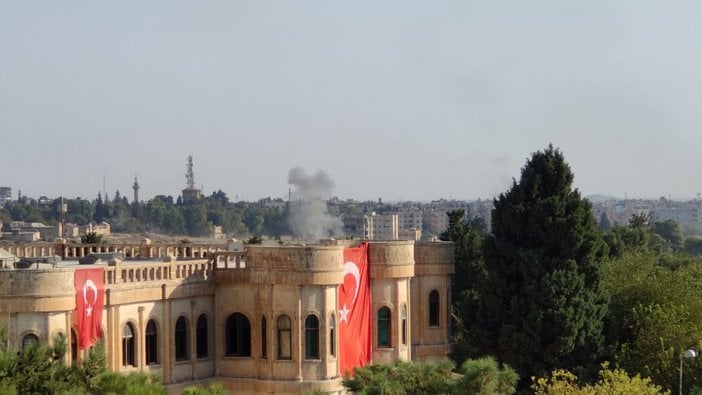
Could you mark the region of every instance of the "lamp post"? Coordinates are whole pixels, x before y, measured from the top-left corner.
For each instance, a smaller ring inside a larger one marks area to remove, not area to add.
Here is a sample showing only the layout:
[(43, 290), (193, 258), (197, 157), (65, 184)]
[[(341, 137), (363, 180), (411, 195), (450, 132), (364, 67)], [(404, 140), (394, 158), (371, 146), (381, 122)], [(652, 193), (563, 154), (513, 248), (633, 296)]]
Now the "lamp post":
[(688, 359), (697, 357), (697, 353), (695, 350), (689, 349), (680, 354), (680, 360), (679, 383), (679, 395), (683, 395), (683, 362), (685, 358), (689, 358)]

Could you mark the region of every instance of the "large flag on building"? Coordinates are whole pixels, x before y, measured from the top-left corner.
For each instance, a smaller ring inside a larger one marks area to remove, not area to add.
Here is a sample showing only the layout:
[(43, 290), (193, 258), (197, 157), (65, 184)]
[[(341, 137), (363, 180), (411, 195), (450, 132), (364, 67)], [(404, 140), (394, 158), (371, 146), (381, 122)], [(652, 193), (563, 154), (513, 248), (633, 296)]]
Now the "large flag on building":
[(78, 330), (78, 344), (81, 349), (87, 348), (91, 346), (101, 338), (101, 331), (102, 313), (104, 302), (104, 272), (103, 268), (92, 268), (88, 269), (76, 269), (74, 272), (74, 284), (76, 291), (76, 307), (75, 320)]
[(339, 288), (339, 365), (341, 374), (353, 374), (353, 367), (367, 365), (371, 358), (371, 310), (370, 277), (368, 259), (368, 243), (363, 243), (358, 247), (344, 249), (344, 279)]

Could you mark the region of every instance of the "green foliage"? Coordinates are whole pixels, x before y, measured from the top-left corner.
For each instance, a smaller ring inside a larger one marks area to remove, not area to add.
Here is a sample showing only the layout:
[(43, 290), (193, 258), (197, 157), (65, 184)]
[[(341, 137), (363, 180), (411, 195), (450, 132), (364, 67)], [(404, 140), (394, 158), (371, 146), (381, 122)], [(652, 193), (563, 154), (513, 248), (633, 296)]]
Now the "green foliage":
[(604, 238), (609, 248), (609, 257), (620, 257), (628, 252), (651, 252), (660, 254), (664, 258), (666, 254), (682, 252), (686, 247), (681, 228), (678, 223), (672, 220), (651, 223), (646, 215), (642, 214), (635, 214), (630, 218), (628, 227), (618, 225), (613, 227), (605, 234)]
[(598, 226), (600, 230), (605, 231), (606, 231), (612, 228), (612, 224), (606, 212), (603, 212), (600, 217), (600, 220)]
[(471, 333), (468, 329), (468, 324), (474, 321), (474, 314), (478, 302), (477, 286), (485, 276), (485, 265), (483, 253), (484, 240), (486, 235), (486, 227), (484, 221), (478, 217), (466, 222), (464, 210), (456, 210), (447, 213), (450, 221), (447, 230), (440, 235), (441, 240), (454, 242), (455, 272), (452, 277), (451, 298), (453, 303), (452, 312), (454, 319), (454, 325), (453, 342), (455, 346), (453, 350), (453, 359), (460, 363), (472, 355), (480, 355), (472, 346), (476, 342), (470, 337)]
[(691, 238), (693, 237), (685, 239), (684, 250), (687, 254), (694, 256), (702, 256), (702, 239), (698, 238)]
[(453, 381), (452, 372), (454, 365), (449, 361), (445, 361), (439, 364), (417, 364), (409, 362), (398, 361), (390, 365), (386, 364), (372, 365), (360, 368), (354, 368), (354, 378), (346, 377), (343, 381), (344, 386), (350, 391), (356, 394), (365, 394), (369, 395), (382, 394), (418, 394), (447, 393)]
[(603, 322), (607, 309), (607, 298), (600, 285), (600, 262), (607, 250), (591, 212), (590, 203), (581, 197), (578, 191), (572, 189), (573, 175), (560, 152), (550, 145), (545, 151), (534, 153), (523, 169), (519, 183), (515, 180), (511, 189), (497, 197), (492, 215), (492, 233), (486, 238), (485, 259), (485, 278), (479, 285), (475, 320), (471, 324), (472, 337), (482, 355), (493, 355), (514, 367), (523, 378), (545, 374), (556, 368), (565, 368), (593, 374), (603, 350)]
[(599, 380), (593, 384), (579, 384), (576, 376), (566, 370), (556, 370), (551, 373), (549, 377), (543, 378), (533, 379), (532, 389), (536, 395), (600, 395), (604, 394), (619, 395), (635, 394), (640, 395), (660, 395), (669, 394), (669, 391), (663, 391), (661, 387), (656, 385), (648, 378), (643, 378), (639, 375), (630, 376), (625, 370), (619, 369), (611, 370), (607, 364), (603, 364), (599, 374)]
[(244, 244), (251, 244), (253, 245), (262, 244), (262, 238), (258, 236), (253, 236), (244, 242), (246, 243)]
[(394, 394), (467, 394), (503, 395), (514, 394), (518, 376), (512, 369), (506, 366), (500, 368), (498, 364), (494, 359), (488, 357), (477, 360), (468, 360), (461, 366), (460, 374), (453, 373), (454, 365), (449, 360), (434, 364), (422, 364), (399, 361), (389, 365), (373, 365), (354, 369), (354, 378), (346, 377), (342, 383), (351, 393), (372, 395), (379, 394), (389, 395)]
[(519, 380), (519, 376), (513, 369), (508, 366), (499, 367), (498, 363), (491, 357), (485, 357), (475, 360), (468, 360), (464, 362), (461, 368), (461, 372), (463, 375), (457, 384), (457, 388), (460, 388), (462, 393), (480, 395), (503, 394), (513, 394), (516, 390), (516, 386)]
[(224, 387), (222, 383), (218, 382), (213, 382), (215, 383), (210, 383), (207, 387), (195, 386), (188, 386), (182, 391), (181, 395), (227, 395), (228, 391)]
[(674, 251), (680, 251), (684, 249), (684, 242), (685, 242), (681, 226), (675, 221), (671, 219), (661, 222), (654, 222), (652, 226), (652, 231), (663, 239), (664, 239), (668, 247)]
[[(614, 363), (627, 371), (649, 377), (656, 383), (666, 388), (677, 388), (680, 352), (688, 348), (698, 349), (702, 346), (699, 335), (702, 331), (702, 265), (699, 260), (670, 255), (663, 259), (657, 254), (646, 252), (629, 252), (619, 258), (608, 261), (603, 268), (603, 284), (611, 296), (610, 309), (606, 325), (611, 357)], [(702, 380), (702, 364), (698, 359), (685, 362), (685, 385)]]
[(57, 225), (59, 218), (59, 208), (63, 201), (67, 206), (65, 222), (86, 225), (91, 222), (109, 222), (114, 232), (155, 232), (173, 235), (207, 236), (211, 225), (222, 226), (225, 233), (241, 238), (254, 234), (275, 237), (291, 233), (287, 222), (288, 208), (267, 207), (263, 202), (231, 202), (224, 192), (216, 191), (212, 195), (184, 205), (180, 199), (176, 200), (171, 196), (158, 195), (146, 202), (128, 202), (126, 198), (116, 193), (112, 200), (104, 199), (100, 192), (95, 200), (73, 199), (55, 199), (48, 204), (9, 202), (0, 210), (0, 219), (4, 224), (13, 221), (40, 222), (49, 225)]
[(126, 375), (107, 371), (105, 359), (104, 346), (101, 341), (89, 350), (87, 358), (70, 366), (66, 366), (63, 361), (67, 346), (65, 337), (56, 336), (51, 347), (31, 342), (19, 352), (1, 350), (0, 355), (0, 394), (116, 394), (132, 394), (139, 395), (166, 394), (159, 377), (142, 373), (134, 373)]
[(103, 243), (103, 235), (99, 235), (95, 232), (89, 232), (82, 235), (81, 236), (81, 243), (86, 244), (99, 244)]
[(649, 226), (649, 218), (646, 214), (642, 213), (635, 213), (630, 217), (629, 222), (629, 227), (635, 229), (647, 229)]
[(629, 251), (652, 251), (651, 233), (648, 228), (634, 227), (626, 227), (619, 225), (615, 225), (605, 234), (604, 239), (609, 248), (609, 256), (614, 257), (618, 257)]

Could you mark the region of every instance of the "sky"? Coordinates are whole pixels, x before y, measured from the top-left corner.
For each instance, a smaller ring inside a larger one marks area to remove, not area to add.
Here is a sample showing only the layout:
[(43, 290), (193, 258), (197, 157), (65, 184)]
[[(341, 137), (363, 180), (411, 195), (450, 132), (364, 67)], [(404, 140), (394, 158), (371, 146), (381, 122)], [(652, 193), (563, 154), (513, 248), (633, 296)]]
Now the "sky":
[(574, 184), (584, 195), (597, 194), (625, 197), (688, 199), (702, 191), (702, 1), (464, 1), (332, 1), (16, 1), (0, 0), (0, 186), (10, 186), (15, 194), (94, 198), (105, 188), (111, 197), (116, 190), (131, 198), (134, 175), (138, 175), (141, 200), (160, 194), (177, 196), (184, 187), (187, 157), (193, 155), (195, 182), (208, 195), (219, 189), (235, 200), (287, 197), (289, 170), (299, 166), (311, 174), (323, 170), (334, 182), (333, 196), (362, 200), (382, 198), (387, 201), (491, 198), (508, 189), (531, 154), (552, 144), (561, 149), (575, 176)]

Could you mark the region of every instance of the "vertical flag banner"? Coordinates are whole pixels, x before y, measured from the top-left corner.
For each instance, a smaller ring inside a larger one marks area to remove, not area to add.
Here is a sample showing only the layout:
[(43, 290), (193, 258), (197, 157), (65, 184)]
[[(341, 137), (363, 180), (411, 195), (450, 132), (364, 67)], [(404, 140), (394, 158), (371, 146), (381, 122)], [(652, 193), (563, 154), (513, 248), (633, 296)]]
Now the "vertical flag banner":
[(101, 338), (101, 331), (102, 313), (104, 302), (104, 268), (91, 268), (89, 269), (76, 269), (74, 272), (74, 284), (76, 291), (76, 307), (75, 320), (78, 330), (78, 342), (79, 348), (84, 349), (91, 346)]
[(370, 277), (368, 259), (368, 244), (363, 242), (360, 246), (344, 249), (344, 279), (339, 288), (339, 360), (340, 372), (344, 375), (348, 374), (352, 375), (354, 367), (370, 364), (371, 354), (371, 310)]

